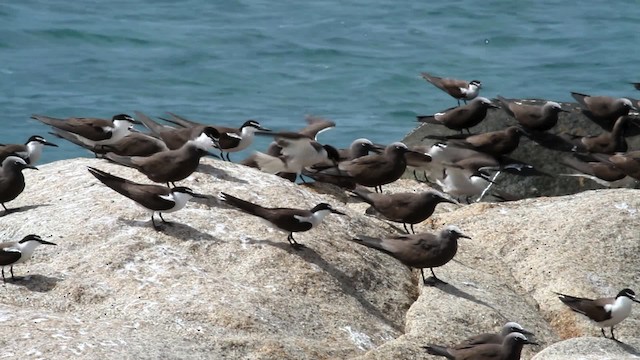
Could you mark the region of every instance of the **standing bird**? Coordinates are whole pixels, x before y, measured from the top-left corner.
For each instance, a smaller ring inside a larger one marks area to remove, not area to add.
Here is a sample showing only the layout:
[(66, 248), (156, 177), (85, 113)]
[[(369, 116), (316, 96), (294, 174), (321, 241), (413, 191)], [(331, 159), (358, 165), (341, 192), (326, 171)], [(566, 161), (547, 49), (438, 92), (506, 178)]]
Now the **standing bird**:
[[(460, 238), (471, 238), (462, 233), (458, 227), (450, 225), (442, 229), (438, 234), (428, 233), (422, 233), (410, 235), (400, 235), (383, 238), (378, 238), (361, 235), (351, 240), (357, 243), (383, 252), (395, 258), (407, 266), (420, 269), (424, 285), (434, 285), (438, 283), (446, 283), (436, 277), (433, 268), (442, 266), (449, 262), (454, 257), (457, 252), (458, 245), (457, 240)], [(430, 268), (431, 272), (433, 276), (432, 280), (427, 280), (424, 275), (423, 268)]]
[(140, 123), (127, 114), (120, 114), (113, 116), (112, 120), (99, 119), (95, 118), (77, 118), (59, 119), (41, 115), (31, 115), (31, 117), (52, 127), (55, 133), (70, 133), (76, 135), (79, 141), (89, 146), (111, 144), (121, 139), (129, 133), (132, 126)]
[(49, 142), (39, 135), (34, 135), (29, 138), (25, 144), (0, 144), (0, 161), (11, 154), (17, 155), (25, 160), (29, 164), (35, 164), (41, 156), (42, 152), (44, 146), (58, 147), (58, 145)]
[(563, 109), (559, 103), (551, 101), (547, 101), (542, 105), (534, 105), (524, 104), (511, 99), (507, 99), (501, 96), (497, 96), (498, 101), (500, 102), (504, 111), (511, 116), (524, 128), (531, 131), (547, 131), (554, 127), (558, 121), (558, 114), (561, 112), (569, 112)]
[(624, 153), (616, 153), (610, 156), (602, 154), (592, 154), (595, 158), (602, 162), (613, 164), (615, 167), (636, 180), (640, 181), (640, 149), (635, 151), (631, 151)]
[(411, 193), (407, 192), (403, 193), (385, 194), (372, 193), (363, 189), (354, 189), (353, 193), (372, 206), (367, 211), (367, 213), (378, 215), (384, 219), (391, 221), (403, 223), (404, 229), (408, 234), (407, 224), (410, 224), (411, 233), (415, 234), (414, 225), (419, 223), (430, 217), (434, 212), (437, 204), (445, 202), (451, 203), (455, 202), (443, 196), (439, 193), (435, 191), (428, 191), (420, 193)]
[(6, 280), (4, 272), (4, 267), (9, 266), (12, 280), (15, 280), (13, 270), (13, 266), (24, 262), (30, 259), (36, 247), (42, 244), (49, 245), (57, 245), (54, 243), (43, 240), (39, 235), (26, 235), (21, 241), (4, 242), (0, 243), (0, 267), (2, 267), (2, 278), (6, 284)]
[(187, 187), (179, 187), (169, 188), (158, 185), (150, 185), (137, 183), (108, 173), (92, 167), (88, 167), (89, 172), (105, 185), (124, 196), (134, 201), (151, 213), (151, 221), (155, 230), (160, 230), (153, 219), (156, 212), (164, 224), (171, 224), (162, 217), (162, 213), (170, 213), (178, 211), (185, 207), (187, 202), (193, 197), (202, 198), (207, 198), (207, 196), (196, 193)]
[(417, 120), (420, 122), (443, 125), (450, 129), (458, 131), (461, 133), (466, 129), (468, 133), (470, 133), (469, 128), (476, 126), (486, 118), (488, 108), (499, 108), (498, 106), (493, 104), (489, 99), (482, 97), (477, 97), (469, 103), (463, 106), (455, 107), (433, 115), (425, 115), (417, 116)]
[(293, 232), (302, 232), (310, 230), (320, 224), (326, 215), (333, 213), (341, 215), (345, 214), (333, 208), (328, 203), (321, 203), (309, 210), (289, 208), (267, 208), (235, 197), (221, 191), (219, 196), (221, 200), (238, 209), (246, 213), (262, 218), (279, 230), (290, 233), (286, 238), (294, 249), (299, 249), (304, 246), (296, 241), (293, 236)]
[(103, 157), (121, 165), (134, 168), (144, 174), (152, 181), (160, 183), (173, 183), (184, 179), (191, 175), (197, 168), (201, 157), (207, 155), (214, 145), (214, 139), (210, 138), (206, 133), (202, 133), (197, 139), (188, 141), (180, 149), (159, 152), (147, 157), (140, 157), (136, 156), (130, 157), (116, 155), (112, 153), (108, 153)]
[(481, 82), (477, 80), (473, 80), (469, 82), (451, 78), (444, 78), (431, 75), (425, 72), (421, 73), (421, 75), (424, 79), (438, 88), (447, 93), (458, 101), (458, 106), (460, 106), (460, 100), (463, 100), (466, 105), (467, 100), (472, 100), (478, 95), (479, 91), (482, 87)]
[(13, 200), (22, 193), (25, 187), (25, 180), (21, 170), (26, 169), (31, 169), (38, 170), (35, 166), (29, 165), (25, 160), (18, 156), (10, 155), (5, 158), (2, 162), (2, 166), (0, 169), (0, 203), (5, 211), (5, 215), (11, 211), (5, 206), (5, 203)]
[(629, 148), (625, 138), (625, 129), (629, 118), (626, 116), (620, 116), (615, 122), (611, 131), (612, 132), (605, 132), (599, 135), (586, 136), (582, 136), (566, 133), (560, 134), (560, 138), (573, 145), (572, 151), (593, 153), (612, 154), (615, 152), (625, 152)]
[[(232, 152), (237, 152), (246, 149), (253, 141), (255, 132), (258, 130), (265, 131), (270, 131), (269, 129), (262, 127), (256, 120), (248, 120), (239, 128), (234, 128), (210, 125), (219, 132), (218, 147), (220, 150), (220, 155), (223, 160), (225, 159), (224, 154), (226, 151), (226, 160), (231, 161), (228, 155)], [(203, 126), (203, 125), (193, 121), (188, 120), (181, 116), (169, 112), (171, 119), (162, 119), (188, 128)]]
[(614, 332), (614, 326), (620, 323), (630, 315), (631, 311), (632, 302), (640, 302), (636, 298), (635, 294), (632, 290), (625, 288), (618, 293), (615, 298), (611, 297), (592, 299), (578, 297), (557, 293), (559, 299), (573, 311), (577, 312), (586, 316), (600, 327), (603, 337), (607, 337), (604, 330), (605, 327), (610, 327), (611, 339), (615, 340)]
[[(584, 157), (577, 159), (574, 157), (564, 157), (557, 161), (562, 164), (580, 172), (579, 173), (569, 174), (559, 174), (565, 176), (579, 177), (591, 179), (601, 185), (609, 187), (612, 182), (625, 178), (626, 174), (614, 165), (608, 162), (595, 161), (595, 159), (591, 159)], [(577, 152), (574, 156), (580, 156)]]
[(162, 140), (170, 150), (174, 150), (183, 146), (187, 141), (195, 139), (202, 134), (205, 133), (216, 142), (220, 135), (216, 127), (201, 125), (190, 127), (175, 128), (168, 126), (162, 125), (154, 121), (141, 112), (136, 111), (134, 113), (139, 120), (150, 130), (152, 134)]
[(487, 344), (473, 345), (464, 346), (457, 348), (451, 348), (432, 344), (423, 347), (429, 354), (433, 355), (442, 356), (452, 360), (520, 360), (521, 354), (524, 344), (539, 345), (531, 340), (521, 333), (515, 332), (506, 336), (501, 344), (495, 344), (491, 343)]
[(589, 118), (605, 129), (607, 130), (611, 130), (612, 125), (619, 117), (628, 115), (630, 110), (637, 110), (629, 99), (625, 98), (615, 98), (607, 96), (592, 96), (575, 92), (571, 92), (571, 94), (583, 108), (582, 112)]

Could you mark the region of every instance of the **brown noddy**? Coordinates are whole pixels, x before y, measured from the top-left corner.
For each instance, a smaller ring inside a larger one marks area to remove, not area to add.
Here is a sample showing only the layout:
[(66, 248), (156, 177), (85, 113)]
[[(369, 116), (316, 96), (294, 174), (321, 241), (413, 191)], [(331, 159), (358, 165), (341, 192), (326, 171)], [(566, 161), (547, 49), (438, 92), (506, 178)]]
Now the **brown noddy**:
[(624, 136), (624, 132), (629, 118), (626, 116), (620, 116), (615, 122), (611, 131), (612, 132), (604, 132), (599, 135), (585, 136), (581, 136), (573, 134), (564, 133), (559, 136), (573, 145), (572, 151), (594, 153), (612, 154), (615, 152), (624, 152), (629, 148)]
[[(408, 235), (398, 235), (381, 238), (372, 237), (361, 235), (351, 240), (357, 243), (383, 252), (397, 259), (404, 264), (412, 268), (420, 268), (424, 285), (434, 285), (439, 282), (445, 283), (436, 277), (433, 268), (442, 266), (449, 262), (455, 256), (458, 246), (457, 240), (460, 238), (471, 238), (461, 232), (457, 226), (450, 225), (445, 227), (436, 234), (428, 232)], [(423, 268), (430, 268), (431, 272), (433, 276), (432, 280), (427, 280), (424, 275)]]
[(429, 354), (433, 355), (442, 356), (452, 360), (520, 360), (522, 349), (525, 344), (539, 345), (529, 339), (521, 333), (514, 332), (507, 335), (501, 344), (494, 344), (494, 343), (464, 346), (457, 348), (453, 348), (431, 344), (423, 347)]
[(606, 130), (611, 130), (612, 125), (619, 117), (628, 115), (630, 110), (637, 110), (630, 99), (624, 98), (616, 98), (608, 96), (592, 96), (575, 92), (571, 92), (572, 97), (581, 105), (583, 114), (595, 122)]
[(615, 297), (606, 297), (595, 299), (591, 299), (579, 297), (558, 293), (559, 299), (573, 311), (583, 314), (600, 327), (603, 336), (607, 337), (604, 330), (605, 327), (610, 327), (611, 339), (615, 339), (614, 332), (614, 326), (620, 323), (630, 315), (632, 307), (632, 302), (640, 302), (632, 290), (625, 288), (618, 293)]
[[(496, 157), (509, 154), (515, 150), (518, 146), (520, 141), (520, 137), (525, 133), (523, 129), (518, 126), (510, 126), (502, 130), (493, 131), (472, 135), (465, 135), (465, 139), (449, 139), (445, 141), (450, 145), (470, 149)], [(437, 136), (427, 136), (427, 138), (436, 139), (442, 138)]]
[(38, 170), (35, 166), (29, 165), (25, 160), (18, 156), (14, 155), (9, 155), (2, 160), (0, 171), (0, 204), (4, 209), (6, 214), (10, 212), (4, 204), (13, 200), (22, 193), (25, 187), (25, 180), (21, 170), (26, 169), (33, 169)]
[(458, 107), (462, 99), (466, 104), (466, 101), (474, 99), (478, 95), (479, 91), (482, 87), (481, 82), (477, 80), (468, 81), (451, 78), (438, 77), (424, 72), (420, 75), (427, 81), (438, 88), (447, 93), (458, 101)]
[(470, 345), (491, 344), (502, 344), (506, 336), (512, 333), (520, 333), (529, 336), (534, 334), (525, 329), (519, 324), (515, 322), (506, 322), (498, 333), (484, 333), (476, 335), (466, 339), (459, 344), (452, 348), (459, 348), (466, 347)]
[(298, 249), (304, 246), (296, 241), (293, 236), (293, 232), (302, 232), (310, 230), (320, 224), (326, 215), (333, 213), (341, 215), (346, 215), (335, 209), (326, 203), (321, 203), (309, 210), (290, 208), (267, 208), (233, 196), (223, 192), (219, 196), (221, 200), (234, 207), (246, 213), (262, 218), (279, 230), (290, 233), (286, 238), (294, 249)]
[(488, 108), (499, 108), (488, 99), (483, 97), (477, 97), (465, 105), (452, 108), (446, 110), (432, 115), (423, 115), (417, 116), (417, 121), (433, 124), (437, 124), (442, 125), (450, 129), (459, 131), (461, 132), (466, 129), (468, 133), (470, 128), (476, 126), (485, 119)]
[(415, 234), (414, 225), (419, 223), (430, 217), (434, 212), (437, 205), (444, 202), (453, 203), (457, 203), (434, 191), (427, 191), (419, 193), (409, 193), (409, 192), (389, 194), (372, 193), (364, 189), (356, 189), (352, 192), (372, 206), (367, 211), (368, 214), (375, 214), (387, 220), (402, 223), (406, 232), (408, 233), (407, 224), (410, 224), (411, 232)]
[(504, 111), (511, 116), (525, 129), (531, 131), (547, 131), (554, 127), (558, 121), (558, 114), (561, 112), (569, 112), (563, 109), (559, 103), (551, 101), (547, 101), (542, 105), (536, 105), (524, 104), (512, 99), (507, 99), (501, 96), (497, 96), (498, 101), (500, 102)]

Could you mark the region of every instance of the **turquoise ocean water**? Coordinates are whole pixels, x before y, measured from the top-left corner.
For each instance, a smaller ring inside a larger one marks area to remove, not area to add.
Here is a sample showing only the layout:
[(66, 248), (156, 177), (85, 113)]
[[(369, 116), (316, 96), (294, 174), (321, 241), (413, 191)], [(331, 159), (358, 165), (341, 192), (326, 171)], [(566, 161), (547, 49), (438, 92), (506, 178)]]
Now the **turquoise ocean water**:
[[(250, 117), (273, 129), (296, 129), (302, 127), (304, 114), (315, 114), (335, 120), (339, 128), (321, 135), (320, 141), (343, 147), (355, 138), (364, 136), (383, 144), (400, 139), (415, 126), (415, 114), (435, 112), (454, 105), (456, 101), (419, 78), (420, 71), (484, 82), (483, 96), (536, 97), (570, 101), (570, 91), (617, 96), (640, 96), (627, 82), (640, 80), (639, 24), (640, 1), (595, 1), (578, 3), (565, 1), (463, 1), (449, 2), (356, 0), (288, 1), (247, 0), (125, 1), (94, 1), (23, 0), (0, 2), (0, 143), (23, 142), (32, 134), (48, 135), (46, 126), (28, 118), (33, 112), (58, 117), (79, 116), (109, 117), (113, 114), (138, 110), (155, 117), (168, 110), (193, 119), (216, 124), (239, 125)], [(43, 162), (90, 154), (58, 139), (61, 148), (45, 151)], [(265, 148), (266, 139), (253, 148)]]

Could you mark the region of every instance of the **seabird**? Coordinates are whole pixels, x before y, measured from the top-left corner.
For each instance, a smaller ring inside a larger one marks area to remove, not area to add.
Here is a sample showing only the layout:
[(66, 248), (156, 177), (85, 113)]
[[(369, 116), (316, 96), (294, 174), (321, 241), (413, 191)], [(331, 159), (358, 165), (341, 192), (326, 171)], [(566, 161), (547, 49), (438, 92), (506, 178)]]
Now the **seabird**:
[[(260, 123), (254, 120), (248, 120), (239, 128), (234, 128), (219, 126), (212, 126), (218, 131), (219, 135), (217, 147), (220, 149), (220, 155), (223, 160), (225, 160), (224, 153), (226, 153), (226, 160), (231, 161), (228, 155), (232, 152), (237, 152), (246, 149), (253, 141), (254, 135), (257, 130), (268, 132), (270, 130), (261, 126)], [(188, 120), (181, 116), (171, 113), (167, 113), (173, 118), (169, 119), (162, 119), (186, 127), (204, 126), (201, 124)]]
[(421, 75), (425, 80), (447, 93), (458, 101), (458, 107), (462, 99), (466, 104), (466, 101), (474, 99), (478, 95), (479, 91), (482, 87), (481, 82), (477, 80), (473, 80), (469, 82), (452, 78), (444, 78), (431, 75), (425, 72), (421, 73)]
[(18, 156), (14, 155), (9, 155), (2, 162), (2, 166), (0, 169), (0, 204), (4, 209), (6, 214), (10, 212), (4, 204), (13, 200), (22, 193), (25, 187), (25, 180), (21, 170), (26, 169), (33, 169), (38, 170), (35, 166), (29, 165), (25, 160)]
[(470, 345), (457, 348), (453, 348), (431, 344), (423, 347), (429, 354), (433, 355), (442, 356), (452, 360), (520, 360), (522, 349), (525, 344), (539, 345), (537, 343), (529, 340), (523, 333), (514, 332), (507, 335), (501, 344), (491, 344)]
[(632, 82), (629, 84), (633, 85), (636, 90), (640, 90), (640, 82)]
[[(351, 240), (357, 243), (383, 252), (395, 258), (404, 264), (412, 268), (420, 268), (424, 285), (434, 285), (439, 282), (445, 283), (436, 277), (433, 268), (442, 266), (449, 262), (455, 256), (458, 246), (457, 240), (460, 238), (471, 238), (464, 234), (457, 226), (449, 225), (442, 229), (438, 234), (428, 233), (429, 232), (407, 235), (397, 235), (384, 238), (378, 238), (361, 235)], [(432, 280), (427, 280), (424, 275), (423, 268), (430, 268), (431, 272), (433, 276)]]
[(612, 154), (615, 152), (625, 152), (628, 148), (628, 146), (624, 136), (625, 127), (628, 120), (628, 116), (620, 116), (615, 122), (611, 132), (605, 132), (599, 135), (587, 136), (582, 136), (566, 133), (560, 134), (560, 137), (573, 145), (572, 151), (594, 153)]
[(339, 155), (336, 149), (329, 145), (323, 145), (303, 134), (292, 132), (277, 132), (272, 133), (261, 133), (261, 135), (275, 136), (275, 141), (280, 150), (280, 156), (274, 156), (256, 151), (251, 158), (260, 170), (271, 174), (284, 173), (294, 173), (300, 176), (303, 169), (321, 163), (330, 162), (335, 165), (339, 159)]
[(632, 290), (625, 288), (618, 293), (615, 297), (609, 297), (594, 299), (583, 298), (557, 293), (560, 300), (572, 310), (586, 316), (600, 327), (603, 337), (607, 337), (604, 330), (605, 327), (610, 327), (611, 339), (615, 340), (614, 331), (614, 326), (618, 324), (629, 316), (631, 312), (632, 302), (640, 302), (636, 298), (635, 294)]
[(302, 232), (310, 230), (320, 224), (326, 215), (333, 213), (341, 215), (345, 214), (333, 208), (328, 203), (321, 203), (309, 210), (290, 208), (267, 208), (235, 197), (221, 191), (219, 196), (221, 200), (238, 209), (249, 214), (260, 217), (279, 230), (289, 233), (287, 239), (294, 249), (298, 249), (304, 246), (295, 241), (293, 234), (295, 232)]
[(104, 158), (125, 166), (135, 168), (144, 174), (152, 181), (159, 183), (173, 183), (184, 179), (190, 175), (197, 169), (201, 157), (207, 155), (214, 145), (214, 139), (210, 138), (206, 133), (202, 133), (197, 139), (188, 141), (180, 149), (163, 151), (147, 157), (132, 156), (134, 157), (116, 155), (112, 153), (107, 153)]
[(111, 153), (122, 156), (149, 156), (158, 152), (170, 150), (162, 140), (144, 133), (132, 131), (121, 139), (111, 144), (101, 145), (94, 145), (90, 146), (80, 141), (77, 136), (71, 133), (61, 132), (55, 133), (51, 131), (51, 134), (69, 141), (94, 153), (96, 158), (104, 157), (104, 154)]
[(105, 185), (124, 196), (134, 201), (151, 213), (151, 221), (154, 229), (159, 230), (154, 220), (154, 214), (157, 213), (163, 223), (170, 224), (162, 217), (162, 213), (170, 213), (178, 211), (185, 207), (187, 202), (193, 197), (202, 198), (207, 198), (207, 196), (196, 193), (187, 187), (179, 187), (169, 188), (158, 185), (141, 184), (122, 178), (116, 176), (92, 167), (88, 167), (89, 172)]
[(42, 152), (44, 146), (58, 147), (58, 145), (50, 142), (38, 135), (34, 135), (29, 138), (25, 144), (0, 144), (0, 160), (11, 154), (17, 155), (25, 160), (29, 164), (35, 164), (41, 156)]
[(369, 187), (374, 187), (376, 191), (382, 192), (382, 185), (388, 184), (394, 182), (403, 175), (407, 165), (405, 154), (412, 151), (404, 144), (400, 142), (396, 142), (387, 145), (381, 154), (372, 154), (360, 157), (352, 160), (339, 163), (337, 168), (329, 168), (321, 171), (318, 173), (326, 173), (338, 176), (346, 176), (350, 177), (358, 184)]
[(36, 247), (42, 244), (49, 245), (57, 245), (54, 243), (43, 240), (40, 236), (31, 234), (26, 236), (21, 241), (4, 242), (0, 243), (0, 265), (2, 268), (2, 278), (6, 284), (6, 280), (4, 272), (4, 267), (9, 266), (12, 280), (15, 280), (13, 269), (14, 265), (25, 262), (30, 259)]
[(38, 120), (52, 127), (54, 132), (58, 133), (65, 132), (75, 134), (78, 138), (78, 140), (89, 146), (109, 144), (116, 142), (128, 134), (132, 125), (140, 123), (127, 114), (120, 114), (113, 116), (112, 120), (99, 119), (95, 118), (77, 118), (59, 119), (41, 115), (34, 115), (31, 118)]
[(430, 217), (434, 212), (437, 204), (445, 202), (452, 203), (456, 203), (435, 191), (427, 191), (419, 193), (412, 193), (406, 192), (402, 193), (386, 194), (372, 193), (363, 189), (354, 189), (353, 193), (372, 206), (366, 212), (377, 215), (387, 220), (402, 223), (406, 232), (408, 233), (407, 224), (410, 224), (411, 232), (415, 234), (414, 225), (419, 223)]
[(515, 118), (520, 125), (527, 130), (534, 131), (547, 131), (554, 127), (558, 121), (558, 114), (561, 112), (569, 112), (563, 109), (559, 103), (551, 101), (547, 101), (542, 105), (534, 105), (524, 104), (512, 99), (507, 99), (498, 95), (497, 98), (501, 104), (504, 111), (511, 116)]
[(519, 146), (520, 137), (524, 134), (524, 130), (518, 126), (510, 126), (502, 130), (488, 132), (472, 135), (464, 135), (464, 139), (451, 138), (429, 135), (424, 138), (437, 139), (446, 139), (448, 145), (466, 148), (481, 152), (496, 157), (509, 154), (515, 150)]
[(502, 344), (504, 340), (509, 334), (514, 333), (520, 333), (528, 336), (534, 334), (525, 329), (519, 324), (515, 322), (506, 322), (498, 333), (484, 333), (477, 335), (471, 337), (461, 342), (460, 344), (453, 347), (457, 349), (469, 346), (469, 345), (492, 344)]
[[(448, 166), (443, 169), (442, 178), (436, 178), (437, 185), (441, 187), (442, 191), (457, 198), (465, 198), (468, 204), (470, 203), (470, 199), (475, 196), (481, 196), (494, 182), (486, 172), (471, 169), (457, 166)], [(480, 197), (476, 200), (479, 201)], [(498, 176), (496, 175), (494, 179)]]
[(470, 128), (476, 126), (485, 119), (488, 108), (500, 108), (492, 103), (489, 99), (482, 97), (477, 97), (467, 104), (466, 105), (448, 109), (442, 112), (433, 115), (421, 116), (417, 116), (417, 120), (420, 122), (443, 125), (449, 129), (456, 130), (461, 132), (466, 129), (468, 133)]
[(199, 125), (188, 127), (176, 128), (159, 124), (141, 112), (135, 111), (134, 113), (139, 120), (150, 130), (152, 134), (162, 140), (170, 150), (175, 150), (183, 146), (187, 141), (196, 139), (202, 134), (204, 133), (217, 142), (220, 134), (215, 127), (203, 125)]
[(626, 98), (615, 98), (607, 96), (592, 96), (575, 92), (571, 92), (571, 94), (583, 108), (583, 113), (589, 118), (607, 130), (611, 130), (611, 124), (617, 119), (622, 116), (627, 116), (630, 110), (636, 110), (631, 101)]
[(405, 153), (405, 158), (407, 162), (407, 169), (413, 170), (414, 178), (418, 181), (417, 171), (421, 169), (427, 178), (426, 169), (430, 167), (432, 161), (432, 157), (429, 153), (429, 147), (422, 145), (418, 145), (416, 146), (411, 146), (410, 149), (412, 152)]
[(640, 181), (640, 149), (635, 151), (631, 151), (624, 153), (616, 153), (610, 156), (603, 154), (591, 154), (594, 158), (602, 162), (612, 164), (623, 172), (628, 176)]
[(608, 162), (594, 161), (595, 159), (582, 158), (587, 161), (577, 159), (573, 157), (564, 156), (559, 161), (560, 163), (580, 172), (579, 174), (560, 174), (564, 176), (571, 176), (588, 178), (604, 186), (609, 187), (611, 182), (623, 179), (627, 176), (623, 171), (619, 169), (613, 164)]

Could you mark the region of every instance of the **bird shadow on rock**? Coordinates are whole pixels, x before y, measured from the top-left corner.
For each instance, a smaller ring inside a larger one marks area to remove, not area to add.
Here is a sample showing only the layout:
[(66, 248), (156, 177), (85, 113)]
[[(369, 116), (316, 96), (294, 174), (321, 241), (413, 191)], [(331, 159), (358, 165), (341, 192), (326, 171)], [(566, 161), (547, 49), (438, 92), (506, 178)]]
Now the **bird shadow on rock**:
[(224, 170), (215, 167), (209, 164), (200, 164), (196, 171), (214, 176), (219, 179), (233, 182), (242, 183), (246, 184), (249, 183), (247, 180), (235, 177), (230, 174)]
[[(159, 221), (156, 221), (159, 229), (157, 231), (178, 239), (187, 240), (203, 240), (220, 242), (220, 240), (209, 234), (184, 223), (175, 222), (163, 223)], [(129, 226), (142, 227), (147, 227), (153, 230), (153, 227), (150, 220), (146, 221), (135, 220), (119, 218), (119, 221)]]
[(504, 315), (496, 308), (490, 304), (484, 301), (479, 299), (472, 295), (454, 286), (449, 283), (444, 283), (438, 282), (434, 287), (438, 288), (444, 292), (454, 296), (462, 298), (483, 306), (487, 307), (494, 311), (501, 317), (506, 320), (509, 319)]
[(625, 351), (632, 355), (640, 356), (640, 352), (638, 352), (638, 349), (628, 344), (626, 344), (620, 341), (616, 341), (617, 345), (623, 349)]
[(301, 247), (297, 248), (292, 247), (288, 242), (277, 242), (269, 240), (254, 239), (248, 238), (245, 243), (254, 244), (264, 244), (281, 249), (292, 255), (296, 255), (303, 260), (319, 267), (335, 278), (338, 282), (342, 293), (347, 294), (357, 300), (364, 309), (371, 314), (379, 319), (387, 325), (397, 331), (404, 332), (403, 328), (392, 321), (379, 309), (372, 304), (357, 291), (349, 277), (343, 272), (325, 260), (313, 249), (301, 244)]
[(16, 276), (15, 279), (7, 279), (6, 282), (15, 285), (24, 287), (29, 290), (33, 292), (48, 292), (54, 289), (58, 282), (63, 279), (36, 274), (35, 275), (21, 276)]
[(51, 204), (37, 204), (35, 205), (29, 205), (16, 208), (11, 208), (10, 207), (8, 211), (3, 211), (0, 216), (1, 217), (7, 216), (12, 214), (24, 212), (40, 207), (47, 206), (51, 206)]

